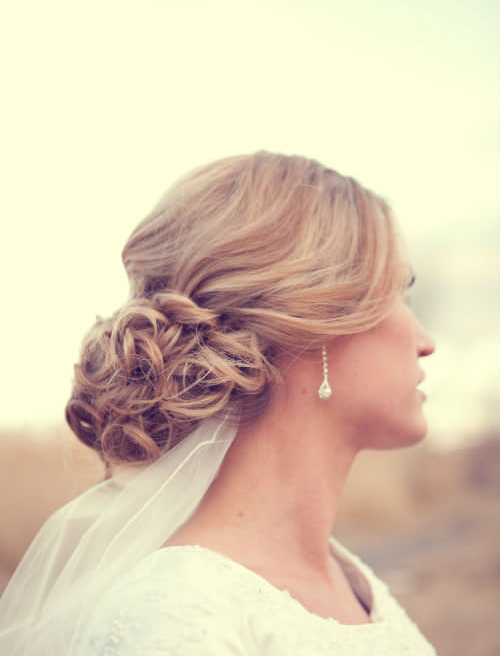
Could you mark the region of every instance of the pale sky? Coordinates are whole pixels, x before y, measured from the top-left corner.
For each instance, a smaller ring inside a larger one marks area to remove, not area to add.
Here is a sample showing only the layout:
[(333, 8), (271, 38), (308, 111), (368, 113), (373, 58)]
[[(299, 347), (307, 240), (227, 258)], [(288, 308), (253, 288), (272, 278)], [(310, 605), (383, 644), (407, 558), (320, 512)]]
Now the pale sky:
[[(353, 177), (391, 199), (408, 240), (423, 289), (415, 291), (419, 306), (432, 294), (435, 313), (428, 316), (443, 345), (428, 365), (429, 413), (439, 432), (478, 427), (485, 398), (497, 389), (498, 195), (499, 10), (497, 1), (429, 0), (119, 0), (20, 0), (0, 8), (0, 58), (2, 66), (1, 174), (2, 255), (0, 264), (3, 306), (0, 332), (3, 344), (0, 425), (44, 425), (61, 421), (81, 340), (97, 314), (108, 315), (120, 305), (128, 292), (119, 253), (128, 235), (172, 181), (192, 167), (221, 156), (264, 149), (311, 156)], [(456, 412), (465, 406), (466, 419)]]

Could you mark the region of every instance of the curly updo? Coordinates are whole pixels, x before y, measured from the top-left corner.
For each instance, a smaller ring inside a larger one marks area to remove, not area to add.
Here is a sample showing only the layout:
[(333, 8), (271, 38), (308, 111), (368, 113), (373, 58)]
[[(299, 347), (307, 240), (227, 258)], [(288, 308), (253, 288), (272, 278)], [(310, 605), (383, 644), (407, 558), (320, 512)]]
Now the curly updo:
[(191, 432), (201, 420), (238, 401), (244, 407), (263, 408), (272, 386), (281, 380), (276, 358), (283, 349), (299, 353), (316, 348), (321, 341), (368, 329), (383, 319), (408, 280), (408, 265), (388, 204), (356, 181), (303, 157), (258, 152), (252, 155), (226, 158), (193, 171), (173, 186), (145, 220), (137, 226), (121, 254), (130, 282), (130, 300), (108, 320), (98, 320), (84, 341), (80, 363), (75, 366), (74, 388), (66, 410), (66, 419), (77, 437), (100, 453), (107, 462), (136, 463), (152, 461)]

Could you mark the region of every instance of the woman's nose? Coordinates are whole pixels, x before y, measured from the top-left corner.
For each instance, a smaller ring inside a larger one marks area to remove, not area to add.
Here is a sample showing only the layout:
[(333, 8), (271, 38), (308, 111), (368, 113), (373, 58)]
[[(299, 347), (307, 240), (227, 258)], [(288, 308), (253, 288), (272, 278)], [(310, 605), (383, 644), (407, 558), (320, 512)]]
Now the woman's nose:
[(419, 357), (423, 357), (431, 355), (435, 350), (436, 346), (434, 341), (432, 338), (423, 327), (419, 325), (420, 330), (418, 343), (418, 353)]

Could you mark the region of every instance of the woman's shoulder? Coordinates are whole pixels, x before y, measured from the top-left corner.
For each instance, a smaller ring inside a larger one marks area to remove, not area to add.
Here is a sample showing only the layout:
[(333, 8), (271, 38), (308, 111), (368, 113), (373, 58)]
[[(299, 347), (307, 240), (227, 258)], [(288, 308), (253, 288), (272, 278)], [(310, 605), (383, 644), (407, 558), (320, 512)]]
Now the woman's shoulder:
[(247, 601), (254, 593), (260, 596), (265, 581), (228, 557), (214, 550), (194, 545), (184, 545), (162, 548), (144, 557), (136, 566), (114, 583), (111, 595), (134, 599), (146, 596), (150, 598), (158, 597), (157, 602), (160, 607), (184, 604), (190, 604), (199, 608), (200, 612), (227, 612), (238, 609), (241, 604), (248, 605)]
[(178, 594), (182, 592), (205, 596), (221, 585), (229, 574), (234, 575), (233, 568), (229, 566), (228, 559), (214, 551), (198, 546), (185, 545), (181, 546), (171, 546), (157, 550), (144, 557), (137, 565), (115, 582), (115, 588), (125, 587), (132, 590), (137, 586), (154, 589), (159, 587), (163, 599), (171, 598), (170, 590)]
[(239, 634), (241, 596), (234, 573), (227, 562), (210, 551), (195, 547), (169, 547), (149, 554), (128, 572), (115, 581), (103, 594), (92, 610), (79, 641), (78, 656), (126, 656), (167, 654), (199, 655), (201, 646), (206, 655), (243, 654)]

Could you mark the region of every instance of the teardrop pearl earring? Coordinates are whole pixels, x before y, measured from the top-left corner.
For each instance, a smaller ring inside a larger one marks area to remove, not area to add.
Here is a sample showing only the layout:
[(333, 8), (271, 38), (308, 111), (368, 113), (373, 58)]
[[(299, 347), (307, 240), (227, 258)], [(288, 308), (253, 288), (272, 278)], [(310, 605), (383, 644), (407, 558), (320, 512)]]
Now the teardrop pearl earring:
[(324, 400), (328, 399), (331, 395), (332, 391), (329, 384), (328, 377), (328, 368), (326, 347), (323, 344), (322, 349), (322, 360), (323, 376), (323, 380), (318, 390), (318, 394), (320, 399)]

